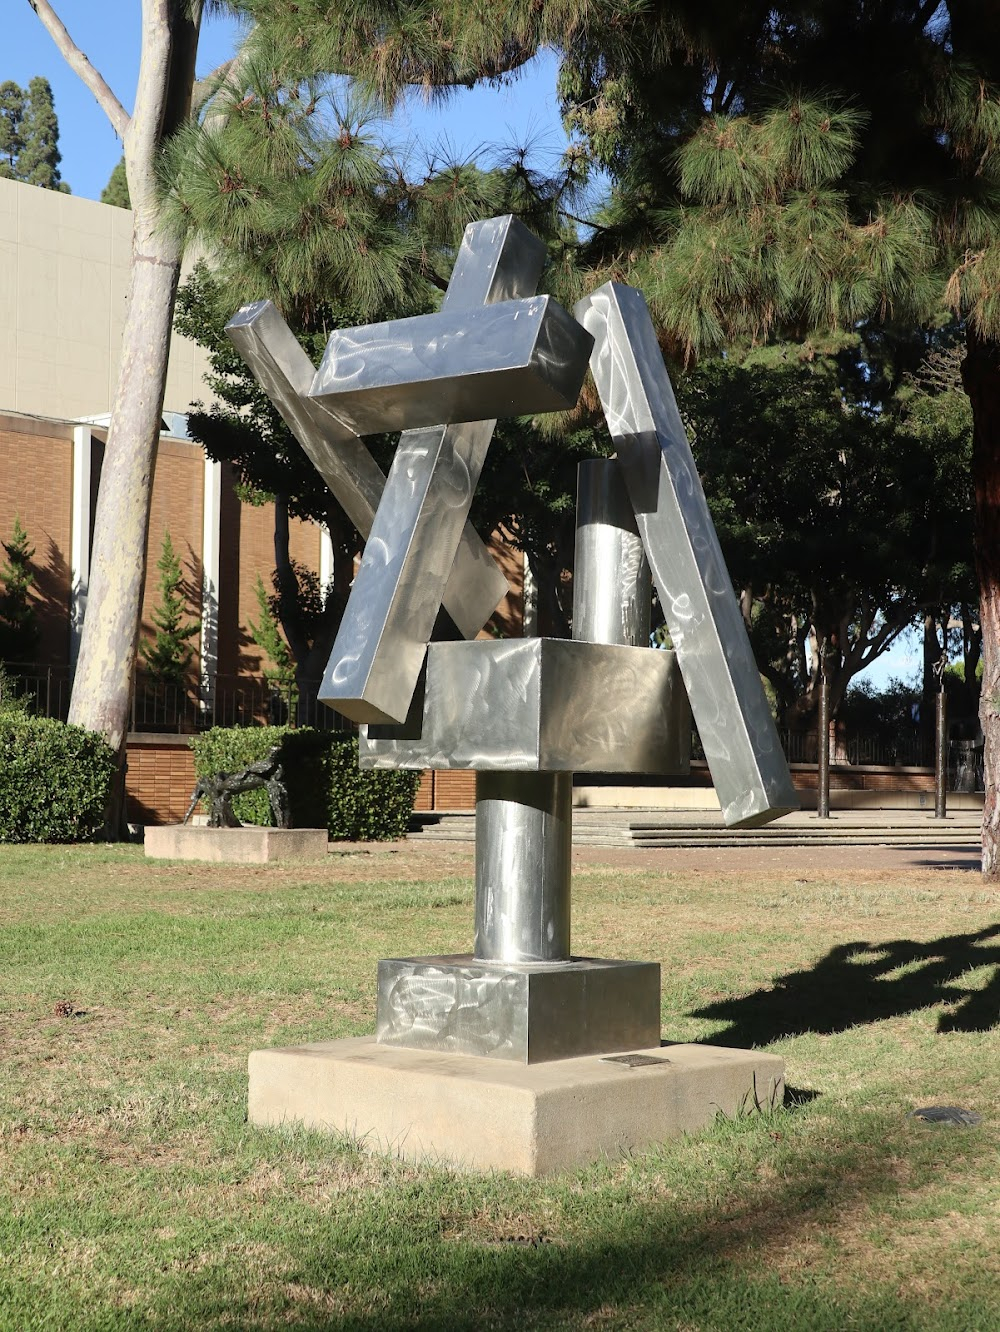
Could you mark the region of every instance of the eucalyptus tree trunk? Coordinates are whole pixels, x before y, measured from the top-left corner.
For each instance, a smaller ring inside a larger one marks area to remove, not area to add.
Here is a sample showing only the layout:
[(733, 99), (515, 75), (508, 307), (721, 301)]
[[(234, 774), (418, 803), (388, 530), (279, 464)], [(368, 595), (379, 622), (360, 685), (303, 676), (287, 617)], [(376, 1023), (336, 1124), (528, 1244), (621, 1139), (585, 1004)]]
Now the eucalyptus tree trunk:
[[(123, 142), (130, 197), (134, 211), (131, 263), (121, 358), (96, 510), (88, 603), (70, 709), (70, 720), (102, 734), (123, 759), (131, 688), (139, 633), (153, 473), (160, 428), (171, 327), (182, 252), (182, 240), (160, 230), (156, 168), (164, 143), (191, 115), (202, 0), (143, 0), (140, 62), (134, 109), (129, 115), (102, 76), (74, 42), (50, 0), (28, 0), (65, 59), (97, 99)], [(120, 826), (122, 792), (120, 781), (106, 821), (113, 835)]]
[(967, 340), (967, 354), (962, 367), (963, 380), (973, 410), (973, 476), (975, 500), (975, 550), (980, 596), (983, 671), (980, 704), (980, 720), (985, 742), (985, 800), (982, 830), (982, 871), (985, 878), (1000, 880), (1000, 342), (980, 338), (970, 329)]
[(168, 349), (180, 266), (180, 246), (157, 233), (155, 212), (137, 207), (133, 230), (133, 251), (120, 368), (97, 501), (87, 607), (69, 714), (70, 721), (103, 734), (118, 753), (126, 738), (130, 696), (140, 626), (142, 593), (146, 566), (146, 543), (157, 443), (160, 432)]

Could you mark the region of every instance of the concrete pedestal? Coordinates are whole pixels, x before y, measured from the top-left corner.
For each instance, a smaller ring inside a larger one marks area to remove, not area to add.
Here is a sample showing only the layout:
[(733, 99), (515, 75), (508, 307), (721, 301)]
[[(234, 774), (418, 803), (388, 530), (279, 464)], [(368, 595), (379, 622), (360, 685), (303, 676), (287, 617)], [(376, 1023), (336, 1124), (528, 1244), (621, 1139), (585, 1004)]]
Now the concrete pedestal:
[(732, 1116), (780, 1104), (783, 1094), (784, 1060), (767, 1053), (694, 1045), (665, 1045), (617, 1056), (589, 1056), (533, 1065), (381, 1045), (372, 1036), (251, 1052), (249, 1063), (249, 1119), (260, 1126), (293, 1123), (354, 1135), (368, 1147), (415, 1160), (436, 1161), (473, 1169), (503, 1169), (530, 1176), (577, 1168), (602, 1157), (646, 1148), (662, 1140), (706, 1127), (720, 1112)]
[(218, 863), (254, 864), (289, 861), (324, 861), (328, 853), (328, 834), (326, 829), (281, 829), (246, 825), (238, 828), (214, 828), (186, 825), (169, 825), (160, 827), (146, 827), (144, 835), (145, 857), (185, 860), (194, 860)]

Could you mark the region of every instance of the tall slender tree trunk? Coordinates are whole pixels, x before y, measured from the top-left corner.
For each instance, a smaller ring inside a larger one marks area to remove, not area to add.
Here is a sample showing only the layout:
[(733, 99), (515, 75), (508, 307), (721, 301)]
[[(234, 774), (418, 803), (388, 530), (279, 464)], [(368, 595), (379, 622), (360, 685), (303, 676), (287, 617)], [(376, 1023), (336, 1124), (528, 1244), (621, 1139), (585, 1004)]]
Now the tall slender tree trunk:
[(980, 720), (985, 742), (985, 800), (982, 830), (982, 873), (987, 879), (1000, 880), (1000, 343), (981, 339), (970, 329), (967, 339), (967, 354), (962, 366), (963, 381), (973, 410), (973, 476), (975, 499), (975, 555), (980, 594), (983, 675), (980, 705)]
[(137, 210), (133, 228), (133, 251), (119, 375), (98, 494), (87, 609), (70, 710), (70, 721), (104, 734), (113, 749), (120, 752), (127, 732), (129, 702), (140, 624), (141, 600), (146, 568), (146, 541), (157, 442), (160, 433), (168, 350), (181, 257), (179, 244), (157, 233), (156, 218)]
[(183, 241), (160, 229), (157, 169), (164, 143), (190, 116), (203, 0), (143, 0), (140, 63), (134, 108), (130, 117), (90, 62), (73, 42), (49, 0), (29, 0), (66, 59), (98, 99), (123, 141), (130, 196), (134, 211), (131, 263), (121, 358), (95, 518), (88, 602), (70, 708), (70, 721), (103, 734), (119, 757), (119, 780), (112, 793), (106, 819), (107, 832), (114, 837), (122, 828), (124, 800), (123, 770), (130, 695), (139, 633), (148, 523), (156, 449), (160, 431), (169, 345)]

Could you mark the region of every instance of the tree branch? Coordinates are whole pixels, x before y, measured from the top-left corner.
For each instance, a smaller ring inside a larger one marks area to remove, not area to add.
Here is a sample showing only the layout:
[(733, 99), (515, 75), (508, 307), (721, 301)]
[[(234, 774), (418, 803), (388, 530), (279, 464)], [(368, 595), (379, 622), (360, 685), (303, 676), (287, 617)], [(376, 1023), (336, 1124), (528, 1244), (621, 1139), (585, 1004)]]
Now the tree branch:
[(94, 96), (111, 123), (119, 138), (124, 138), (130, 122), (130, 117), (103, 77), (73, 40), (66, 28), (48, 0), (28, 0), (28, 3), (50, 35), (58, 49), (68, 64)]
[(195, 82), (192, 93), (192, 114), (197, 115), (205, 104), (229, 79), (236, 58), (232, 57), (218, 66), (209, 74)]
[[(192, 97), (192, 115), (198, 116), (207, 103), (225, 89), (239, 91), (237, 84), (250, 61), (249, 42), (251, 32), (247, 32), (244, 36), (239, 48), (234, 56), (221, 64), (207, 76), (195, 82)], [(209, 112), (205, 122), (214, 120), (218, 116), (224, 118), (223, 113), (214, 110)]]
[(941, 0), (924, 0), (915, 17), (914, 24), (918, 32), (922, 32), (933, 15), (939, 7)]

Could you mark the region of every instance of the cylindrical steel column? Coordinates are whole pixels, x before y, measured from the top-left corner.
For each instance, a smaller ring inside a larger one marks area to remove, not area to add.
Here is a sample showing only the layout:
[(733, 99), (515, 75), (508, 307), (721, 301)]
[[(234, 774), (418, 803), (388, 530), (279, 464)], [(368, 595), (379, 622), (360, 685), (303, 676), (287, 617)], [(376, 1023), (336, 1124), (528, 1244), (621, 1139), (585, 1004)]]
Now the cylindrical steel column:
[(941, 688), (936, 697), (935, 800), (935, 818), (945, 818), (947, 798), (947, 709), (945, 692)]
[(476, 790), (476, 887), (475, 958), (512, 963), (564, 961), (570, 957), (570, 889), (572, 834), (572, 773), (478, 772)]
[(578, 641), (648, 647), (651, 603), (651, 575), (628, 496), (615, 459), (593, 459), (580, 463), (578, 470), (577, 524), (573, 582), (573, 637)]

